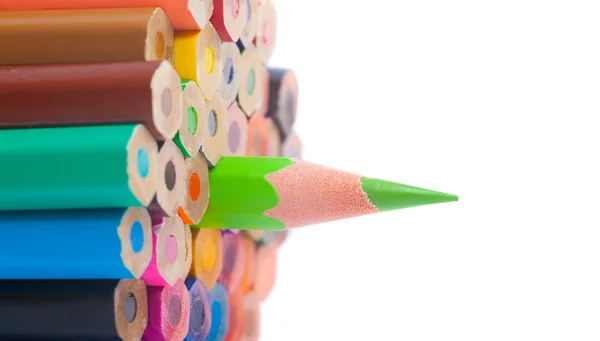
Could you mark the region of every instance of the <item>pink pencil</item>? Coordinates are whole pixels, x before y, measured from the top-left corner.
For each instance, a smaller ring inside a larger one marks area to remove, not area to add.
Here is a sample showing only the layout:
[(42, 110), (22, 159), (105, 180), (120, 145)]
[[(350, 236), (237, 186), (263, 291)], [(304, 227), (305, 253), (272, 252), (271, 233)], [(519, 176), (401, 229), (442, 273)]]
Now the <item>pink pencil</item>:
[(143, 341), (183, 341), (188, 332), (189, 325), (190, 303), (190, 294), (188, 290), (181, 279), (178, 279), (172, 287), (168, 286), (162, 287), (148, 287), (148, 323), (145, 331), (142, 337)]
[(147, 286), (172, 286), (181, 275), (186, 264), (186, 233), (185, 229), (190, 227), (183, 224), (182, 220), (178, 217), (167, 217), (161, 220), (159, 219), (153, 221), (154, 225), (152, 235), (152, 242), (153, 248), (150, 263), (141, 277), (145, 282)]

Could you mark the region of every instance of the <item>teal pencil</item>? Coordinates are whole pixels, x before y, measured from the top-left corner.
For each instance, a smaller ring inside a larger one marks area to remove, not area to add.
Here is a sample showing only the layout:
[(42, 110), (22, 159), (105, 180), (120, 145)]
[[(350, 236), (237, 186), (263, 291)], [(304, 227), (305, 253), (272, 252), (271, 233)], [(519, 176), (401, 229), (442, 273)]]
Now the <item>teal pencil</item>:
[(0, 130), (0, 158), (2, 162), (0, 169), (0, 210), (38, 210), (61, 209), (106, 208), (148, 206), (156, 192), (158, 178), (156, 169), (158, 148), (156, 141), (143, 125), (105, 125), (100, 126), (18, 129)]

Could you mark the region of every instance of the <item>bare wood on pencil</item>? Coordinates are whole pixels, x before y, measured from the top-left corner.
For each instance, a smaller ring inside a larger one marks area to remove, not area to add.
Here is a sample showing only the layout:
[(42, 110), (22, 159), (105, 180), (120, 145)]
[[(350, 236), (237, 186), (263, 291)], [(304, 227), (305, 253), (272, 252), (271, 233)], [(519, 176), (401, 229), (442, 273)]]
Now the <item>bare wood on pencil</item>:
[(223, 76), (218, 92), (227, 107), (231, 105), (236, 99), (240, 85), (241, 73), (240, 75), (241, 53), (236, 43), (223, 43), (221, 47), (222, 54)]
[(241, 156), (246, 155), (248, 138), (248, 121), (245, 115), (238, 106), (237, 102), (233, 102), (227, 110), (227, 126), (226, 130), (227, 134), (227, 138), (226, 149), (224, 155), (237, 156)]
[[(156, 140), (150, 134), (142, 125), (138, 125), (134, 130), (132, 135), (126, 146), (127, 150), (127, 165), (128, 183), (131, 193), (133, 193), (140, 203), (150, 203), (155, 195), (158, 185), (158, 177), (157, 170), (155, 166), (158, 158), (158, 148)], [(145, 150), (148, 158), (148, 174), (144, 177), (140, 174), (138, 164), (139, 160), (138, 155), (140, 149)]]
[(299, 137), (296, 133), (292, 131), (287, 137), (285, 141), (282, 146), (281, 156), (286, 157), (292, 157), (302, 159), (302, 143)]
[(263, 80), (265, 69), (256, 48), (252, 46), (248, 46), (241, 55), (240, 78), (240, 84), (238, 92), (238, 101), (241, 109), (245, 112), (248, 117), (251, 117), (257, 110), (263, 95)]
[[(147, 291), (146, 286), (143, 280), (120, 280), (115, 290), (114, 298), (115, 304), (115, 324), (117, 332), (120, 338), (125, 341), (135, 341), (140, 340), (147, 325), (148, 318)], [(92, 320), (88, 323), (94, 323)]]
[(277, 16), (275, 8), (271, 0), (261, 0), (257, 12), (257, 34), (255, 40), (255, 44), (258, 50), (264, 64), (267, 65), (275, 50), (277, 37)]
[(186, 185), (184, 194), (180, 202), (180, 206), (178, 212), (182, 220), (186, 224), (197, 224), (201, 219), (208, 205), (209, 199), (209, 184), (208, 165), (206, 159), (199, 153), (194, 157), (185, 160)]
[[(183, 224), (182, 220), (178, 217), (167, 217), (163, 225), (157, 227), (158, 243), (156, 252), (157, 256), (157, 262), (158, 268), (165, 279), (170, 285), (174, 285), (177, 280), (181, 278), (182, 270), (185, 264), (186, 258), (185, 229), (190, 227)], [(170, 259), (168, 254), (173, 250), (169, 251), (166, 249), (173, 245), (167, 245), (173, 241), (175, 242), (175, 259)]]
[(159, 215), (172, 217), (177, 216), (177, 210), (179, 206), (179, 200), (183, 197), (185, 190), (185, 160), (179, 148), (172, 140), (165, 140), (159, 151), (157, 160), (158, 182), (156, 194), (148, 210), (154, 214)]
[(179, 140), (189, 157), (194, 157), (198, 152), (206, 136), (207, 114), (205, 100), (204, 96), (200, 89), (194, 81), (189, 81), (185, 86), (183, 93), (183, 118), (179, 130)]
[[(121, 224), (118, 226), (117, 231), (121, 244), (121, 256), (124, 264), (135, 278), (140, 278), (149, 264), (152, 257), (152, 224), (150, 215), (145, 208), (137, 207), (131, 207), (126, 212), (121, 220)], [(132, 245), (131, 237), (131, 229), (136, 222), (141, 225), (143, 233), (143, 246), (139, 252), (135, 252)]]
[(214, 9), (213, 14), (210, 20), (219, 34), (220, 37), (223, 42), (237, 42), (246, 24), (247, 11), (248, 11), (246, 0), (214, 0)]
[(269, 89), (270, 88), (268, 112), (267, 115), (273, 119), (277, 125), (284, 140), (291, 131), (297, 115), (298, 99), (298, 85), (296, 76), (292, 69), (272, 68), (268, 69), (270, 81)]
[(180, 277), (184, 282), (188, 276), (190, 271), (193, 258), (193, 254), (192, 233), (191, 228), (186, 223), (185, 228), (185, 258), (180, 276)]
[(181, 94), (181, 80), (172, 66), (166, 61), (127, 62), (0, 67), (0, 128), (18, 128), (140, 123), (144, 124), (157, 140), (172, 139), (180, 125), (182, 117)]
[(281, 152), (281, 140), (278, 128), (271, 118), (266, 118), (267, 128), (267, 147), (266, 156), (279, 156)]

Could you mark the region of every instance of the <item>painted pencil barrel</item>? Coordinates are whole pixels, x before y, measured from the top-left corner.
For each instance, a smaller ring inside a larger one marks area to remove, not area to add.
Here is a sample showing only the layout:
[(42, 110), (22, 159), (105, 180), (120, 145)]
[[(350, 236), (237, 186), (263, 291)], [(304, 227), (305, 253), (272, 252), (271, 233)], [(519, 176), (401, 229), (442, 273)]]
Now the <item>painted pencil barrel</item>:
[(256, 37), (258, 28), (257, 25), (257, 20), (258, 0), (240, 0), (245, 1), (248, 9), (244, 28), (237, 43), (237, 44), (241, 52), (244, 50), (246, 46), (250, 46), (254, 41)]
[(222, 101), (219, 94), (215, 94), (212, 99), (206, 101), (208, 117), (207, 134), (201, 149), (201, 153), (206, 159), (210, 167), (216, 166), (225, 151), (227, 140), (227, 132), (226, 128), (227, 118), (227, 110)]
[(179, 217), (168, 217), (160, 224), (153, 227), (152, 232), (152, 259), (141, 277), (148, 286), (173, 286), (177, 280), (181, 279), (182, 270), (185, 265), (186, 257), (186, 230), (190, 228), (184, 225)]
[(223, 268), (223, 245), (221, 232), (216, 229), (192, 229), (193, 259), (191, 269), (189, 275), (190, 278), (195, 278), (201, 280), (209, 290), (213, 289), (220, 275)]
[(183, 109), (182, 121), (177, 133), (173, 140), (179, 147), (185, 158), (192, 158), (198, 153), (205, 138), (208, 123), (206, 107), (204, 95), (194, 81), (182, 81), (183, 97), (182, 101)]
[(240, 87), (239, 85), (237, 100), (241, 108), (248, 117), (252, 116), (256, 112), (259, 107), (260, 101), (263, 95), (263, 84), (262, 80), (267, 69), (264, 67), (257, 49), (252, 45), (245, 48), (245, 50), (241, 53), (240, 74)]
[(183, 155), (177, 145), (172, 140), (167, 140), (162, 142), (157, 158), (157, 187), (156, 194), (148, 208), (148, 209), (153, 216), (163, 216), (176, 217), (179, 203), (185, 192), (185, 161)]
[(210, 290), (209, 295), (211, 302), (212, 321), (207, 341), (223, 341), (226, 333), (229, 328), (229, 299), (228, 294), (224, 287), (220, 283), (216, 283), (214, 287)]
[(243, 293), (239, 290), (227, 290), (228, 294), (229, 301), (228, 309), (229, 307), (229, 312), (228, 329), (224, 337), (224, 341), (241, 341), (245, 328), (245, 302)]
[(259, 246), (257, 252), (257, 271), (254, 286), (254, 291), (259, 302), (262, 302), (266, 300), (273, 288), (276, 279), (277, 257), (277, 248), (273, 245), (266, 246)]
[(31, 65), (0, 68), (0, 128), (20, 128), (142, 123), (157, 140), (173, 139), (180, 125), (182, 117), (181, 91), (181, 80), (170, 62), (164, 61), (149, 61), (48, 65)]
[(214, 96), (221, 83), (223, 70), (222, 61), (221, 41), (214, 27), (209, 22), (205, 28), (200, 31), (177, 31), (175, 34), (175, 53), (174, 62), (175, 68), (180, 76), (184, 80), (193, 80), (198, 84), (206, 99), (210, 99)]
[(285, 139), (291, 131), (297, 115), (298, 97), (298, 84), (294, 71), (289, 69), (273, 68), (268, 68), (270, 83), (269, 105), (267, 115), (273, 119), (277, 126), (281, 134), (282, 139)]
[(220, 37), (223, 42), (237, 42), (246, 24), (248, 12), (247, 2), (243, 0), (214, 0), (214, 9), (213, 14), (210, 20), (219, 34)]
[(0, 11), (33, 10), (54, 10), (77, 9), (91, 9), (159, 7), (163, 9), (176, 30), (196, 30), (204, 27), (212, 15), (213, 9), (213, 0), (88, 0), (84, 1), (78, 0), (0, 0)]
[(211, 304), (208, 290), (201, 280), (190, 278), (185, 281), (186, 287), (190, 293), (190, 319), (188, 332), (185, 338), (185, 341), (202, 341), (207, 339), (212, 323), (212, 317)]
[(263, 63), (267, 65), (275, 50), (277, 37), (277, 16), (275, 8), (271, 0), (261, 0), (258, 5), (257, 14), (257, 34), (255, 40), (255, 44), (261, 56)]
[(208, 164), (205, 158), (199, 152), (196, 156), (185, 160), (185, 177), (186, 185), (184, 188), (184, 193), (178, 209), (178, 214), (185, 224), (197, 224), (201, 219), (205, 212), (208, 205), (210, 189)]
[(130, 8), (126, 9), (90, 9), (84, 10), (0, 11), (0, 44), (4, 52), (0, 55), (0, 65), (20, 65), (107, 62), (166, 60), (173, 63), (173, 47), (174, 33), (168, 18), (160, 8)]
[(218, 281), (224, 286), (229, 293), (238, 291), (244, 271), (245, 261), (244, 256), (245, 258), (243, 239), (242, 235), (230, 233), (222, 233), (223, 253), (223, 267)]
[(183, 341), (187, 333), (189, 326), (190, 300), (190, 294), (183, 281), (179, 279), (173, 286), (157, 287), (148, 287), (148, 324), (142, 338), (145, 341)]
[(109, 125), (105, 126), (70, 127), (0, 130), (0, 157), (5, 166), (0, 169), (0, 210), (37, 210), (62, 209), (117, 208), (136, 206), (147, 206), (155, 195), (157, 184), (157, 143), (142, 125)]
[(147, 291), (143, 280), (122, 279), (124, 280), (80, 280), (0, 281), (0, 340), (56, 340), (69, 341), (92, 340), (112, 340), (135, 341), (140, 340), (147, 323)]
[(224, 43), (221, 45), (222, 57), (222, 67), (223, 65), (222, 79), (218, 91), (226, 107), (229, 107), (234, 102), (235, 102), (240, 85), (240, 74), (241, 54), (239, 49), (235, 43)]
[(303, 151), (301, 139), (299, 137), (296, 133), (292, 131), (287, 137), (284, 142), (282, 146), (281, 155), (283, 157), (291, 157), (295, 158), (302, 159), (302, 149)]
[(244, 267), (242, 276), (240, 280), (240, 288), (243, 293), (247, 294), (253, 290), (254, 286), (254, 282), (256, 277), (257, 263), (257, 246), (254, 240), (244, 234), (240, 234), (243, 238), (244, 263)]
[(236, 102), (233, 102), (227, 112), (227, 125), (226, 123), (227, 143), (224, 155), (235, 156), (244, 156), (247, 150), (248, 134), (248, 121), (245, 115), (241, 110)]
[(241, 341), (256, 341), (259, 339), (260, 331), (260, 306), (255, 294), (251, 292), (245, 295), (245, 316), (244, 331)]
[[(71, 210), (41, 211), (18, 211), (0, 212), (0, 234), (4, 237), (0, 238), (0, 279), (139, 279), (146, 269), (152, 257), (152, 227), (150, 215), (144, 208), (136, 207), (125, 209)], [(32, 231), (36, 232), (32, 238)]]

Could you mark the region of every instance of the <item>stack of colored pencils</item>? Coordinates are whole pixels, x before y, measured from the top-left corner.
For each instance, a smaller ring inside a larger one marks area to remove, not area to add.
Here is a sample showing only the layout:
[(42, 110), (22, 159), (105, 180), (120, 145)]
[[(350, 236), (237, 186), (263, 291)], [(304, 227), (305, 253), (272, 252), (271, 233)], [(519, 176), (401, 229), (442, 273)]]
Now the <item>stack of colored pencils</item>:
[(212, 340), (258, 340), (259, 331), (259, 304), (268, 297), (275, 280), (277, 250), (290, 228), (400, 208), (457, 200), (455, 196), (359, 176), (300, 161), (302, 146), (293, 128), (298, 104), (298, 86), (293, 70), (268, 67), (276, 42), (276, 11), (270, 0), (0, 0), (0, 234), (0, 340)]

